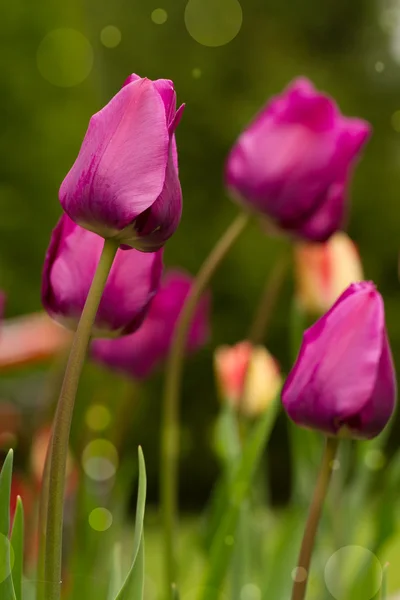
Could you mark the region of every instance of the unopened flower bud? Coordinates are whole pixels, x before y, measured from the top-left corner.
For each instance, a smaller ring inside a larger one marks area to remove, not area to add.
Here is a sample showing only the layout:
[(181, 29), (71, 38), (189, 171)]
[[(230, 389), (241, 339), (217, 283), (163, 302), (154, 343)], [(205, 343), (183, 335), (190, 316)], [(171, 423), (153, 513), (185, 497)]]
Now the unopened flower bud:
[(215, 351), (214, 362), (220, 394), (225, 401), (237, 410), (249, 417), (254, 417), (264, 412), (276, 396), (279, 391), (282, 382), (279, 368), (275, 360), (263, 346), (253, 346), (249, 341), (244, 341), (232, 346), (221, 346)]
[(322, 244), (312, 243), (300, 243), (296, 245), (294, 254), (297, 288), (296, 292), (300, 305), (306, 312), (321, 314), (327, 311), (350, 284), (363, 280), (363, 272), (360, 257), (356, 247), (352, 240), (344, 232), (338, 232), (332, 236), (328, 242)]

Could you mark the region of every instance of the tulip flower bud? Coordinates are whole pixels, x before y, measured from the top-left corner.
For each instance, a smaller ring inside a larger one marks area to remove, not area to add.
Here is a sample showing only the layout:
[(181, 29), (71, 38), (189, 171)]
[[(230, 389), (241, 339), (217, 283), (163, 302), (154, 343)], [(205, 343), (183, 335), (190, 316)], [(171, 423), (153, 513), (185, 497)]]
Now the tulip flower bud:
[[(92, 345), (92, 355), (93, 359), (112, 368), (136, 379), (142, 379), (148, 377), (152, 372), (167, 356), (171, 345), (176, 324), (187, 296), (192, 286), (192, 278), (184, 272), (176, 271), (169, 271), (166, 276), (159, 290), (152, 301), (149, 311), (142, 325), (135, 333), (116, 340), (95, 340)], [(188, 352), (192, 352), (201, 347), (206, 341), (209, 331), (209, 316), (210, 304), (208, 295), (204, 295), (200, 301), (194, 315), (188, 336), (186, 348)]]
[(383, 300), (371, 282), (361, 282), (349, 286), (329, 311), (305, 332), (297, 360), (285, 383), (282, 393), (282, 401), (288, 416), (298, 425), (322, 431), (329, 435), (347, 434), (354, 438), (369, 439), (379, 434), (387, 424), (394, 409), (396, 397), (396, 379), (385, 324)]
[(226, 168), (226, 185), (243, 204), (268, 218), (281, 229), (298, 237), (315, 241), (325, 241), (342, 226), (346, 211), (345, 202), (346, 190), (352, 166), (366, 141), (370, 130), (369, 124), (359, 119), (343, 117), (333, 100), (317, 91), (307, 79), (296, 79), (280, 96), (273, 98), (238, 139), (228, 158)]
[(149, 81), (132, 74), (123, 87), (105, 107), (92, 117), (77, 159), (61, 185), (59, 199), (65, 211), (75, 223), (106, 238), (113, 238), (123, 246), (133, 247), (145, 252), (152, 252), (159, 249), (174, 232), (179, 223), (182, 209), (182, 197), (177, 168), (177, 155), (174, 133), (182, 114), (183, 106), (176, 110), (176, 95), (172, 81), (166, 80)]
[(363, 280), (363, 272), (360, 257), (352, 240), (344, 232), (336, 232), (326, 243), (320, 244), (303, 242), (296, 244), (294, 253), (297, 287), (297, 297), (300, 304), (305, 311), (312, 313), (323, 313), (327, 311), (350, 284)]
[[(75, 224), (68, 216), (64, 214), (53, 232), (45, 260), (42, 285), (42, 302), (50, 316), (70, 329), (75, 329), (81, 315), (100, 256), (104, 242), (101, 237)], [(104, 290), (94, 324), (93, 335), (102, 336), (125, 335), (134, 331), (141, 325), (150, 303), (158, 288), (162, 271), (162, 250), (155, 253), (144, 253), (134, 250), (126, 251), (119, 249), (117, 253)]]
[(276, 362), (263, 346), (252, 346), (251, 342), (244, 341), (231, 347), (227, 346), (222, 346), (216, 349), (214, 356), (214, 364), (221, 397), (233, 407), (249, 417), (254, 417), (264, 412), (276, 396), (282, 383), (280, 372)]

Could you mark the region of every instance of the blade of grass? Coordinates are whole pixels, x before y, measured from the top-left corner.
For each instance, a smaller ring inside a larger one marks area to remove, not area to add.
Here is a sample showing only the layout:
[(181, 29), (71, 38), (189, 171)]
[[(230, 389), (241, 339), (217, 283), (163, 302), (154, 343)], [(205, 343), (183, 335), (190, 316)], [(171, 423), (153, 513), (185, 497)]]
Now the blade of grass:
[(24, 513), (22, 500), (18, 495), (11, 536), (11, 544), (14, 555), (14, 562), (12, 572), (12, 577), (15, 593), (17, 600), (22, 600), (22, 588), (23, 570), (24, 548)]
[(132, 564), (123, 586), (116, 597), (116, 600), (142, 600), (144, 587), (144, 549), (143, 526), (146, 498), (146, 471), (143, 453), (140, 446), (138, 451), (139, 461), (139, 481), (137, 501), (135, 529), (133, 547), (134, 545)]
[(9, 450), (0, 474), (0, 566), (0, 596), (1, 600), (16, 600), (16, 597), (12, 580), (11, 573), (10, 543), (8, 539), (10, 527), (10, 501), (13, 463), (13, 451)]

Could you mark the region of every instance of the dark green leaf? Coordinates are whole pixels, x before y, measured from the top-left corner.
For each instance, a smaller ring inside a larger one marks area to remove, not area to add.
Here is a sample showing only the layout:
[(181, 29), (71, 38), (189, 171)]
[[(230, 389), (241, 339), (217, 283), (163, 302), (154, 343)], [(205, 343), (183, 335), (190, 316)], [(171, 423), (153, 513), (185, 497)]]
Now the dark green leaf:
[(24, 547), (24, 513), (22, 500), (18, 496), (11, 537), (11, 544), (14, 555), (14, 562), (12, 570), (12, 577), (17, 600), (22, 600), (22, 587), (23, 569)]

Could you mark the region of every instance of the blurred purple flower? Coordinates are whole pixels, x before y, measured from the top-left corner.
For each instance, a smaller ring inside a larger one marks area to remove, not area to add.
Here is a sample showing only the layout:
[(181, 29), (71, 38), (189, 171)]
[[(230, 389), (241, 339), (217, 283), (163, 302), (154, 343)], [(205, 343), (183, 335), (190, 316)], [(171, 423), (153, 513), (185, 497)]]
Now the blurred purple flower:
[[(95, 340), (92, 345), (92, 355), (95, 360), (135, 378), (140, 379), (147, 377), (166, 357), (169, 351), (177, 321), (192, 284), (192, 278), (188, 275), (179, 271), (168, 272), (160, 289), (152, 301), (148, 314), (141, 327), (133, 334), (117, 340)], [(192, 352), (199, 348), (206, 342), (209, 331), (209, 320), (210, 300), (207, 294), (201, 299), (194, 315), (190, 329), (186, 348), (188, 352)]]
[[(42, 302), (49, 315), (59, 322), (71, 329), (76, 329), (100, 256), (104, 242), (101, 237), (75, 224), (68, 216), (64, 214), (53, 232), (45, 260), (42, 285)], [(162, 249), (155, 253), (143, 253), (136, 250), (126, 251), (118, 249), (101, 301), (92, 334), (104, 336), (113, 335), (124, 335), (135, 331), (142, 323), (150, 303), (158, 288), (162, 272)]]
[(296, 79), (281, 95), (274, 97), (241, 135), (231, 151), (226, 164), (226, 184), (237, 198), (252, 209), (271, 219), (278, 227), (299, 237), (316, 241), (325, 241), (342, 226), (346, 212), (346, 193), (352, 166), (370, 134), (370, 125), (361, 119), (344, 117), (333, 100), (317, 91), (306, 78)]
[(283, 404), (290, 418), (297, 424), (333, 435), (347, 434), (355, 438), (372, 438), (380, 433), (388, 422), (394, 409), (396, 398), (396, 379), (385, 324), (383, 299), (371, 282), (361, 282), (349, 286), (329, 311), (304, 333), (302, 345), (296, 362), (283, 388), (282, 397)]
[(160, 248), (174, 232), (179, 224), (182, 210), (182, 195), (178, 175), (177, 153), (174, 133), (183, 112), (183, 105), (176, 111), (176, 95), (172, 81), (166, 80), (152, 81), (132, 74), (122, 88), (106, 106), (92, 117), (77, 159), (61, 185), (59, 197), (65, 211), (73, 221), (105, 238), (115, 238), (122, 246), (136, 248), (145, 252), (152, 252)]

